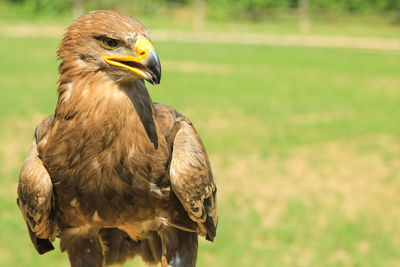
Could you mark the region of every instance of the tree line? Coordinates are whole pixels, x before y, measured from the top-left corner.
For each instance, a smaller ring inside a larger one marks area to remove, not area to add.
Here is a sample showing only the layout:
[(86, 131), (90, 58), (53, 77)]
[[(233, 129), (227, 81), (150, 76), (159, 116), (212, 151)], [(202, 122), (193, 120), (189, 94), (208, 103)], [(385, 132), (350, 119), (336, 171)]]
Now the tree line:
[[(141, 7), (149, 6), (154, 7), (158, 5), (185, 6), (192, 6), (197, 0), (5, 0), (8, 4), (22, 6), (33, 12), (61, 13), (71, 11), (77, 4), (89, 8), (107, 8), (120, 7), (124, 5), (131, 6), (137, 5)], [(385, 12), (400, 12), (400, 0), (308, 0), (308, 5), (311, 12), (317, 12), (321, 10), (336, 12), (380, 13)], [(255, 13), (267, 10), (292, 10), (298, 8), (300, 0), (201, 0), (207, 7), (210, 12), (214, 10), (223, 10), (227, 11), (225, 15), (234, 14), (241, 12)]]

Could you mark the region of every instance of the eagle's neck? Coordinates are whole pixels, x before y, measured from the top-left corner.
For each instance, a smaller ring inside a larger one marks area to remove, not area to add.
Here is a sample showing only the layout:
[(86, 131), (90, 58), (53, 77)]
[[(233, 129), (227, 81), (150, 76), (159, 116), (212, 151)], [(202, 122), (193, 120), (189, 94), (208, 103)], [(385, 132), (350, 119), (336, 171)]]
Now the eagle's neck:
[(124, 89), (124, 91), (130, 99), (133, 106), (140, 119), (141, 123), (145, 129), (148, 137), (153, 144), (155, 149), (159, 148), (158, 147), (158, 138), (157, 131), (155, 123), (155, 117), (153, 104), (151, 98), (145, 85), (143, 80), (137, 80), (132, 83), (121, 83), (121, 85)]
[(61, 80), (60, 85), (58, 89), (59, 95), (55, 116), (57, 120), (75, 120), (77, 125), (89, 129), (93, 132), (97, 131), (99, 135), (109, 135), (111, 132), (116, 134), (127, 127), (131, 131), (140, 133), (144, 130), (146, 135), (153, 144), (156, 150), (158, 146), (158, 139), (153, 106), (151, 99), (143, 80), (116, 82), (102, 72), (98, 72), (88, 75), (78, 76), (73, 79), (69, 79), (66, 81)]

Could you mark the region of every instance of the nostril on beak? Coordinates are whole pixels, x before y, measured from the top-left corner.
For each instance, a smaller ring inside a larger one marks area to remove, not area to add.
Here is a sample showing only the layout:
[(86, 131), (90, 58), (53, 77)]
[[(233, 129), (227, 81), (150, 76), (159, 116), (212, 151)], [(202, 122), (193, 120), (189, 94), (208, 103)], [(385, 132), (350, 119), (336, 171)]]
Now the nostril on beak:
[(154, 48), (150, 41), (147, 38), (143, 37), (139, 37), (134, 46), (135, 47), (135, 51), (140, 60), (144, 59), (145, 58), (149, 55), (150, 51), (154, 50)]

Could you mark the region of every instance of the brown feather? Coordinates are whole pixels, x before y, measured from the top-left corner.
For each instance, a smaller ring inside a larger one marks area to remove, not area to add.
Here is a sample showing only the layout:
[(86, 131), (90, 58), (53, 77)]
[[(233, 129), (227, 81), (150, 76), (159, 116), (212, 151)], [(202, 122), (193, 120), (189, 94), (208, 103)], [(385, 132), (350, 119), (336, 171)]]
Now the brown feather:
[(57, 106), (54, 114), (41, 123), (35, 133), (35, 141), (21, 171), (18, 192), (18, 204), (34, 237), (53, 241), (56, 235), (61, 238), (61, 250), (67, 252), (72, 266), (102, 266), (106, 264), (122, 263), (138, 254), (147, 262), (154, 263), (165, 259), (171, 266), (195, 266), (197, 251), (197, 231), (213, 241), (217, 224), (216, 188), (212, 175), (209, 160), (199, 136), (189, 120), (172, 108), (159, 104), (153, 104), (143, 80), (107, 65), (101, 57), (102, 50), (94, 37), (104, 34), (123, 39), (128, 46), (133, 45), (137, 34), (149, 38), (147, 29), (135, 19), (119, 13), (108, 11), (96, 11), (83, 16), (68, 28), (57, 54), (61, 61)]
[[(171, 136), (168, 131), (166, 137), (170, 139), (173, 149), (172, 157), (169, 170), (172, 190), (175, 193), (192, 220), (199, 224), (199, 229), (201, 234), (206, 235), (208, 239), (212, 241), (215, 238), (217, 222), (216, 188), (211, 169), (208, 157), (203, 144), (197, 132), (190, 121), (185, 117), (172, 108), (157, 104), (157, 108), (165, 112), (160, 119), (164, 125), (168, 124), (165, 118), (173, 118), (174, 123), (170, 130)], [(169, 108), (169, 116), (165, 113)]]
[(50, 116), (43, 121), (37, 128), (35, 132), (35, 138), (30, 151), (21, 169), (17, 190), (18, 194), (17, 203), (23, 215), (29, 231), (31, 239), (37, 251), (42, 254), (54, 248), (49, 241), (54, 241), (56, 234), (56, 219), (54, 216), (54, 203), (53, 186), (48, 172), (39, 157), (39, 153), (37, 149), (37, 143), (42, 141), (46, 142), (43, 137), (50, 127), (52, 117)]

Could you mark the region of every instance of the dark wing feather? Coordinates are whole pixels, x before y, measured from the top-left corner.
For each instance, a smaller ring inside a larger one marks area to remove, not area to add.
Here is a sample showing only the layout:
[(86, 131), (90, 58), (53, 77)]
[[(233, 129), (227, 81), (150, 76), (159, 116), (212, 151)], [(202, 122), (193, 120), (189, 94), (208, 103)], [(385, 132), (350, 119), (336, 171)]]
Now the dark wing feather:
[(56, 224), (52, 216), (54, 204), (53, 186), (50, 177), (39, 156), (38, 149), (38, 144), (49, 129), (52, 117), (47, 117), (37, 128), (34, 140), (30, 151), (22, 167), (20, 174), (17, 191), (18, 195), (17, 203), (24, 217), (32, 241), (37, 251), (42, 254), (55, 248), (50, 243), (55, 240), (56, 230)]
[[(157, 118), (162, 132), (172, 146), (172, 156), (169, 171), (171, 186), (173, 191), (180, 201), (191, 219), (198, 224), (200, 233), (206, 236), (208, 240), (212, 241), (216, 234), (217, 220), (218, 222), (217, 212), (216, 193), (217, 189), (213, 177), (208, 157), (200, 137), (190, 121), (185, 117), (173, 109), (159, 104), (154, 104), (158, 112)], [(170, 128), (170, 130), (165, 129)]]
[(127, 233), (123, 231), (116, 228), (102, 228), (99, 232), (103, 241), (107, 245), (107, 249), (105, 250), (105, 254), (106, 266), (111, 265), (122, 264), (129, 259), (133, 258), (139, 254), (145, 262), (149, 264), (156, 264), (161, 258), (162, 251), (161, 248), (161, 241), (159, 237), (156, 232), (149, 232), (146, 239), (138, 240), (132, 240)]

